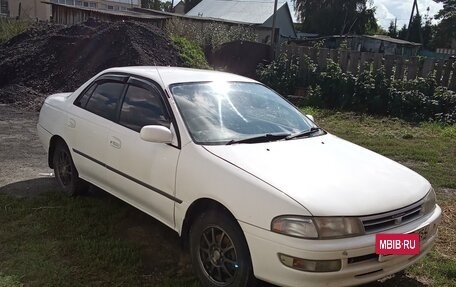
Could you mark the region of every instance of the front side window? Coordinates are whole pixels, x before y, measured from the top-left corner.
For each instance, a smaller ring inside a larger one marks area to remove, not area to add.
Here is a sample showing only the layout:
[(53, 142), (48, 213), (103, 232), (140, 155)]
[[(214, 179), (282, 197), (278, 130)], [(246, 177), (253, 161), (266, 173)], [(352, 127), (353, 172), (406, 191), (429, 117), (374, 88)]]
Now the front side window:
[(121, 110), (119, 124), (139, 132), (143, 126), (150, 125), (162, 125), (169, 128), (170, 124), (169, 117), (160, 99), (160, 95), (158, 91), (145, 89), (137, 86), (129, 85)]
[(272, 90), (260, 84), (244, 82), (204, 82), (202, 83), (186, 83), (172, 85), (171, 90), (178, 108), (194, 141), (200, 144), (226, 144), (233, 141), (237, 141), (258, 136), (263, 136), (267, 138), (271, 135), (277, 136), (282, 135), (287, 136), (317, 127), (294, 107)]
[(107, 119), (114, 121), (116, 119), (117, 107), (120, 98), (123, 92), (124, 87), (124, 83), (114, 82), (102, 82), (97, 85), (85, 108), (89, 111)]

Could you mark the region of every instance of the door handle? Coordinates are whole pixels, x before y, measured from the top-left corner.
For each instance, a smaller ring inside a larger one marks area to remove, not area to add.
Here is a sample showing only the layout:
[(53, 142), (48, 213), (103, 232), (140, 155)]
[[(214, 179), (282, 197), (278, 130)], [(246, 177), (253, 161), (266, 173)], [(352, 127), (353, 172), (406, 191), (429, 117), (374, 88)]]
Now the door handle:
[(114, 147), (115, 148), (120, 149), (121, 147), (121, 143), (120, 139), (119, 139), (115, 137), (111, 137), (110, 141), (110, 145)]
[(67, 122), (67, 126), (71, 128), (75, 128), (76, 126), (76, 122), (73, 118), (69, 118)]

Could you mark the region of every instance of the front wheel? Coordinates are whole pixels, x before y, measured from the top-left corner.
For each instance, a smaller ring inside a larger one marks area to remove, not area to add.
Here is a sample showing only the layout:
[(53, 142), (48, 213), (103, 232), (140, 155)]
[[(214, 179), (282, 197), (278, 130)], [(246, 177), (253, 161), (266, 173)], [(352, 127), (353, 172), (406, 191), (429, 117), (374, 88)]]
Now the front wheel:
[(239, 287), (252, 286), (253, 281), (252, 270), (252, 266), (249, 251), (241, 229), (235, 220), (224, 213), (218, 213), (214, 211), (208, 211), (197, 218), (192, 226), (190, 230), (190, 253), (193, 267), (203, 286), (212, 287)]
[(82, 193), (88, 189), (88, 183), (83, 180), (79, 178), (78, 173), (71, 157), (71, 154), (67, 146), (63, 143), (59, 142), (55, 148), (53, 155), (53, 164), (55, 176), (64, 194), (71, 197)]

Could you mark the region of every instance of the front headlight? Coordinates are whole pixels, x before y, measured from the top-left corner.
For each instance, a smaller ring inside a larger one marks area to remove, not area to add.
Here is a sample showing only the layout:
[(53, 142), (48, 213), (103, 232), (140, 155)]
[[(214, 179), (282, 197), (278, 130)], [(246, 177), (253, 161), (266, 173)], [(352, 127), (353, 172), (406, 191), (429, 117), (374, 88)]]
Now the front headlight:
[(364, 234), (364, 229), (362, 223), (358, 218), (348, 217), (316, 217), (312, 218), (308, 217), (290, 216), (281, 216), (274, 219), (271, 224), (271, 231), (290, 236), (308, 239), (332, 239), (350, 237), (356, 236)]
[(283, 216), (281, 217), (277, 217), (272, 221), (271, 226), (271, 230), (275, 232), (290, 236), (303, 238), (314, 239), (318, 238), (318, 234), (315, 225), (312, 220), (312, 219), (304, 217), (292, 216)]
[(426, 196), (422, 205), (422, 207), (421, 211), (423, 215), (425, 215), (431, 212), (435, 209), (436, 203), (436, 195), (434, 190), (431, 186), (431, 189), (427, 195)]

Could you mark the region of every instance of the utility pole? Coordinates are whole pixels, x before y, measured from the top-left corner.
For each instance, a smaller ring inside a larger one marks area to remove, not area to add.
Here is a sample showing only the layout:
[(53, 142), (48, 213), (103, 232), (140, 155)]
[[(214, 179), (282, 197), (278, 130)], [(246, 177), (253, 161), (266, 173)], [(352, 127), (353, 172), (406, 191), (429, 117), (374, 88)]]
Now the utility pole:
[(274, 7), (272, 24), (271, 39), (271, 55), (273, 60), (275, 56), (275, 52), (276, 46), (275, 40), (276, 34), (275, 36), (276, 22), (276, 13), (278, 4), (278, 0), (275, 0), (274, 3)]
[(396, 32), (396, 38), (398, 34), (397, 25), (397, 18), (395, 18), (394, 28), (395, 34)]
[[(414, 1), (410, 18), (408, 27), (407, 36), (407, 40), (410, 41), (410, 36), (411, 27), (413, 20), (415, 12), (415, 7), (416, 9), (416, 16), (420, 16), (418, 7), (417, 0), (414, 0)], [(423, 37), (421, 29), (421, 22), (419, 28), (418, 26), (419, 31), (420, 43), (423, 43)]]

